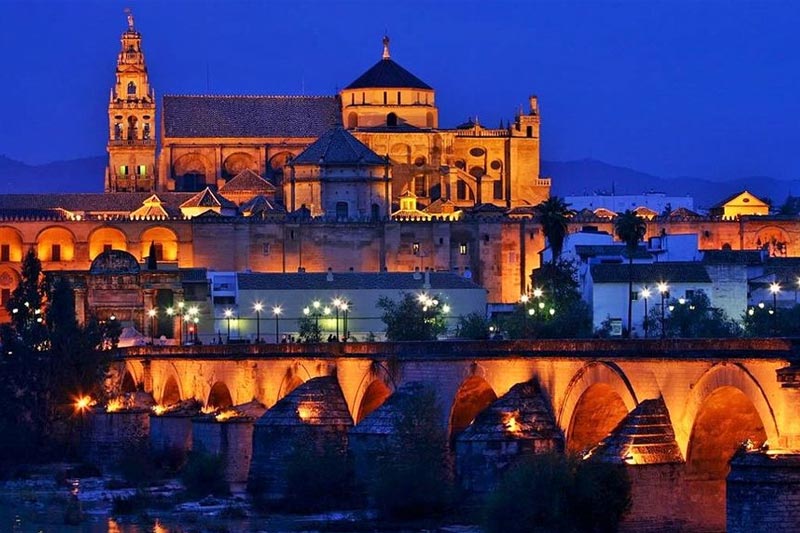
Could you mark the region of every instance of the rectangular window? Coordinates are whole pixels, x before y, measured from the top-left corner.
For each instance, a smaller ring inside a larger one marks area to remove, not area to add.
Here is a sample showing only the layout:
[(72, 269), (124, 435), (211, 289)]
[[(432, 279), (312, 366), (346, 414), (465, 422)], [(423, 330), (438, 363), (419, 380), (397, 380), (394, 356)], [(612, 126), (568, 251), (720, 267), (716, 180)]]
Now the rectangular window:
[(466, 200), (466, 184), (462, 181), (460, 179), (457, 183), (457, 199), (460, 200)]
[(61, 245), (59, 244), (52, 244), (51, 249), (51, 261), (61, 261)]
[(635, 301), (639, 300), (640, 292), (635, 290), (630, 293), (630, 297), (631, 301)]
[(146, 165), (138, 165), (137, 170), (138, 174), (141, 176), (147, 175), (146, 174)]
[(526, 135), (528, 137), (532, 137), (532, 126), (527, 126)]
[(425, 176), (418, 176), (414, 178), (414, 192), (417, 197), (427, 197), (427, 192)]
[(500, 180), (496, 180), (498, 181), (493, 182), (493, 191), (494, 199), (502, 199), (503, 197), (503, 182)]
[(385, 90), (383, 93), (383, 104), (386, 105), (387, 105), (387, 93)]
[(418, 242), (414, 242), (412, 245), (412, 253), (415, 255), (419, 255), (420, 249), (420, 243)]
[(463, 242), (459, 244), (459, 254), (462, 255), (467, 255), (468, 251), (468, 244), (465, 242)]
[(351, 105), (355, 105), (355, 93), (352, 93), (351, 96)]
[(128, 174), (128, 166), (126, 165), (121, 165), (119, 169), (120, 171), (120, 175), (122, 175), (124, 176)]
[(401, 93), (399, 90), (397, 93), (397, 104), (400, 105), (401, 103)]
[(0, 289), (0, 305), (5, 306), (10, 299), (11, 295), (11, 289), (9, 288), (4, 288)]
[(10, 245), (8, 244), (3, 244), (1, 245), (0, 246), (0, 261), (6, 262), (10, 261)]
[(271, 245), (271, 243), (264, 242), (263, 244), (262, 242), (262, 256), (266, 256), (270, 255)]

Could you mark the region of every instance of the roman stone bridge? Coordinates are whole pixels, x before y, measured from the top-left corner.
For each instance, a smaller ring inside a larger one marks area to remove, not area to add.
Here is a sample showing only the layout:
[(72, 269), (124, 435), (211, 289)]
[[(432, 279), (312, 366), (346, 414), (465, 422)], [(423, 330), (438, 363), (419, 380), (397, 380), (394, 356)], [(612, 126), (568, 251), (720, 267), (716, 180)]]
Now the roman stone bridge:
[(698, 340), (622, 340), (450, 341), (391, 343), (219, 345), (179, 347), (139, 347), (120, 350), (118, 363), (123, 391), (142, 387), (163, 405), (190, 398), (219, 407), (244, 403), (255, 399), (269, 407), (308, 379), (335, 374), (356, 424), (406, 382), (426, 382), (436, 387), (450, 433), (457, 433), (469, 425), (478, 413), (516, 384), (535, 379), (550, 403), (557, 425), (563, 430), (569, 450), (582, 450), (594, 445), (644, 400), (662, 398), (669, 413), (680, 450), (686, 458), (694, 439), (700, 438), (696, 424), (708, 425), (717, 435), (726, 428), (732, 431), (751, 425), (751, 434), (774, 448), (800, 449), (800, 391), (794, 367), (783, 371), (793, 361), (800, 361), (800, 341), (784, 339), (706, 339)]
[[(604, 442), (591, 453), (608, 453), (631, 468), (634, 485), (632, 518), (634, 531), (644, 522), (681, 524), (690, 530), (717, 531), (725, 529), (726, 480), (732, 455), (740, 444), (749, 440), (757, 447), (765, 444), (772, 450), (800, 450), (800, 339), (673, 339), (665, 340), (601, 340), (455, 341), (391, 343), (220, 345), (188, 347), (139, 347), (120, 350), (114, 367), (122, 391), (145, 390), (164, 406), (191, 398), (218, 409), (257, 400), (269, 408), (310, 379), (334, 375), (356, 426), (398, 389), (418, 381), (434, 387), (451, 440), (471, 425), (478, 415), (497, 400), (496, 407), (516, 384), (531, 383), (550, 410), (550, 426), (559, 428), (569, 451), (585, 452)], [(489, 444), (478, 453), (485, 457), (496, 453)]]

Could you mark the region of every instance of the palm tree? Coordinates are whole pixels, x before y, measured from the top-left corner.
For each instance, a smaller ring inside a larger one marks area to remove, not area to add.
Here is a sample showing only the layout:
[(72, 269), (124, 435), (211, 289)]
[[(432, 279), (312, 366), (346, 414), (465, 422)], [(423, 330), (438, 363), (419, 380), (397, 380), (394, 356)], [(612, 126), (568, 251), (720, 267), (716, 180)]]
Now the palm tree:
[(544, 234), (550, 246), (552, 253), (551, 263), (555, 264), (562, 251), (564, 240), (568, 230), (568, 219), (576, 214), (574, 210), (570, 209), (570, 205), (565, 202), (563, 198), (553, 196), (542, 202), (535, 207)]
[(627, 330), (626, 337), (630, 337), (632, 326), (632, 302), (633, 270), (632, 268), (633, 258), (639, 243), (645, 236), (647, 227), (645, 219), (639, 216), (634, 212), (628, 210), (617, 216), (614, 220), (615, 235), (625, 243), (628, 257), (628, 278), (629, 276), (628, 295)]

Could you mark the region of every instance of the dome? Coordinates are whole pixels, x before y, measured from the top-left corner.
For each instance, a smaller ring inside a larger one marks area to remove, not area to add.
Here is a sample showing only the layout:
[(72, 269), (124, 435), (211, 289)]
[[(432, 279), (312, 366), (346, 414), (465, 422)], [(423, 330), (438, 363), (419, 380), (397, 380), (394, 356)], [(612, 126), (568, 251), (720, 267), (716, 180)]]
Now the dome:
[(389, 41), (388, 37), (384, 37), (384, 50), (382, 59), (373, 66), (344, 89), (346, 90), (370, 88), (409, 88), (427, 90), (432, 90), (434, 89), (404, 68), (390, 58), (389, 54), (388, 45)]

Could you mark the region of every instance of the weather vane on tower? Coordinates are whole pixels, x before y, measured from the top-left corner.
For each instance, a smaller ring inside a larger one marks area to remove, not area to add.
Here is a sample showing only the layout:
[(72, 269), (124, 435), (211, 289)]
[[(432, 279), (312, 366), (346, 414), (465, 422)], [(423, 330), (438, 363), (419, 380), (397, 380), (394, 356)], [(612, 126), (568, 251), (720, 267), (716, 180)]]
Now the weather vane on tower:
[(126, 13), (128, 26), (129, 31), (134, 31), (134, 19), (132, 14), (132, 10), (129, 8), (125, 8), (124, 12)]

